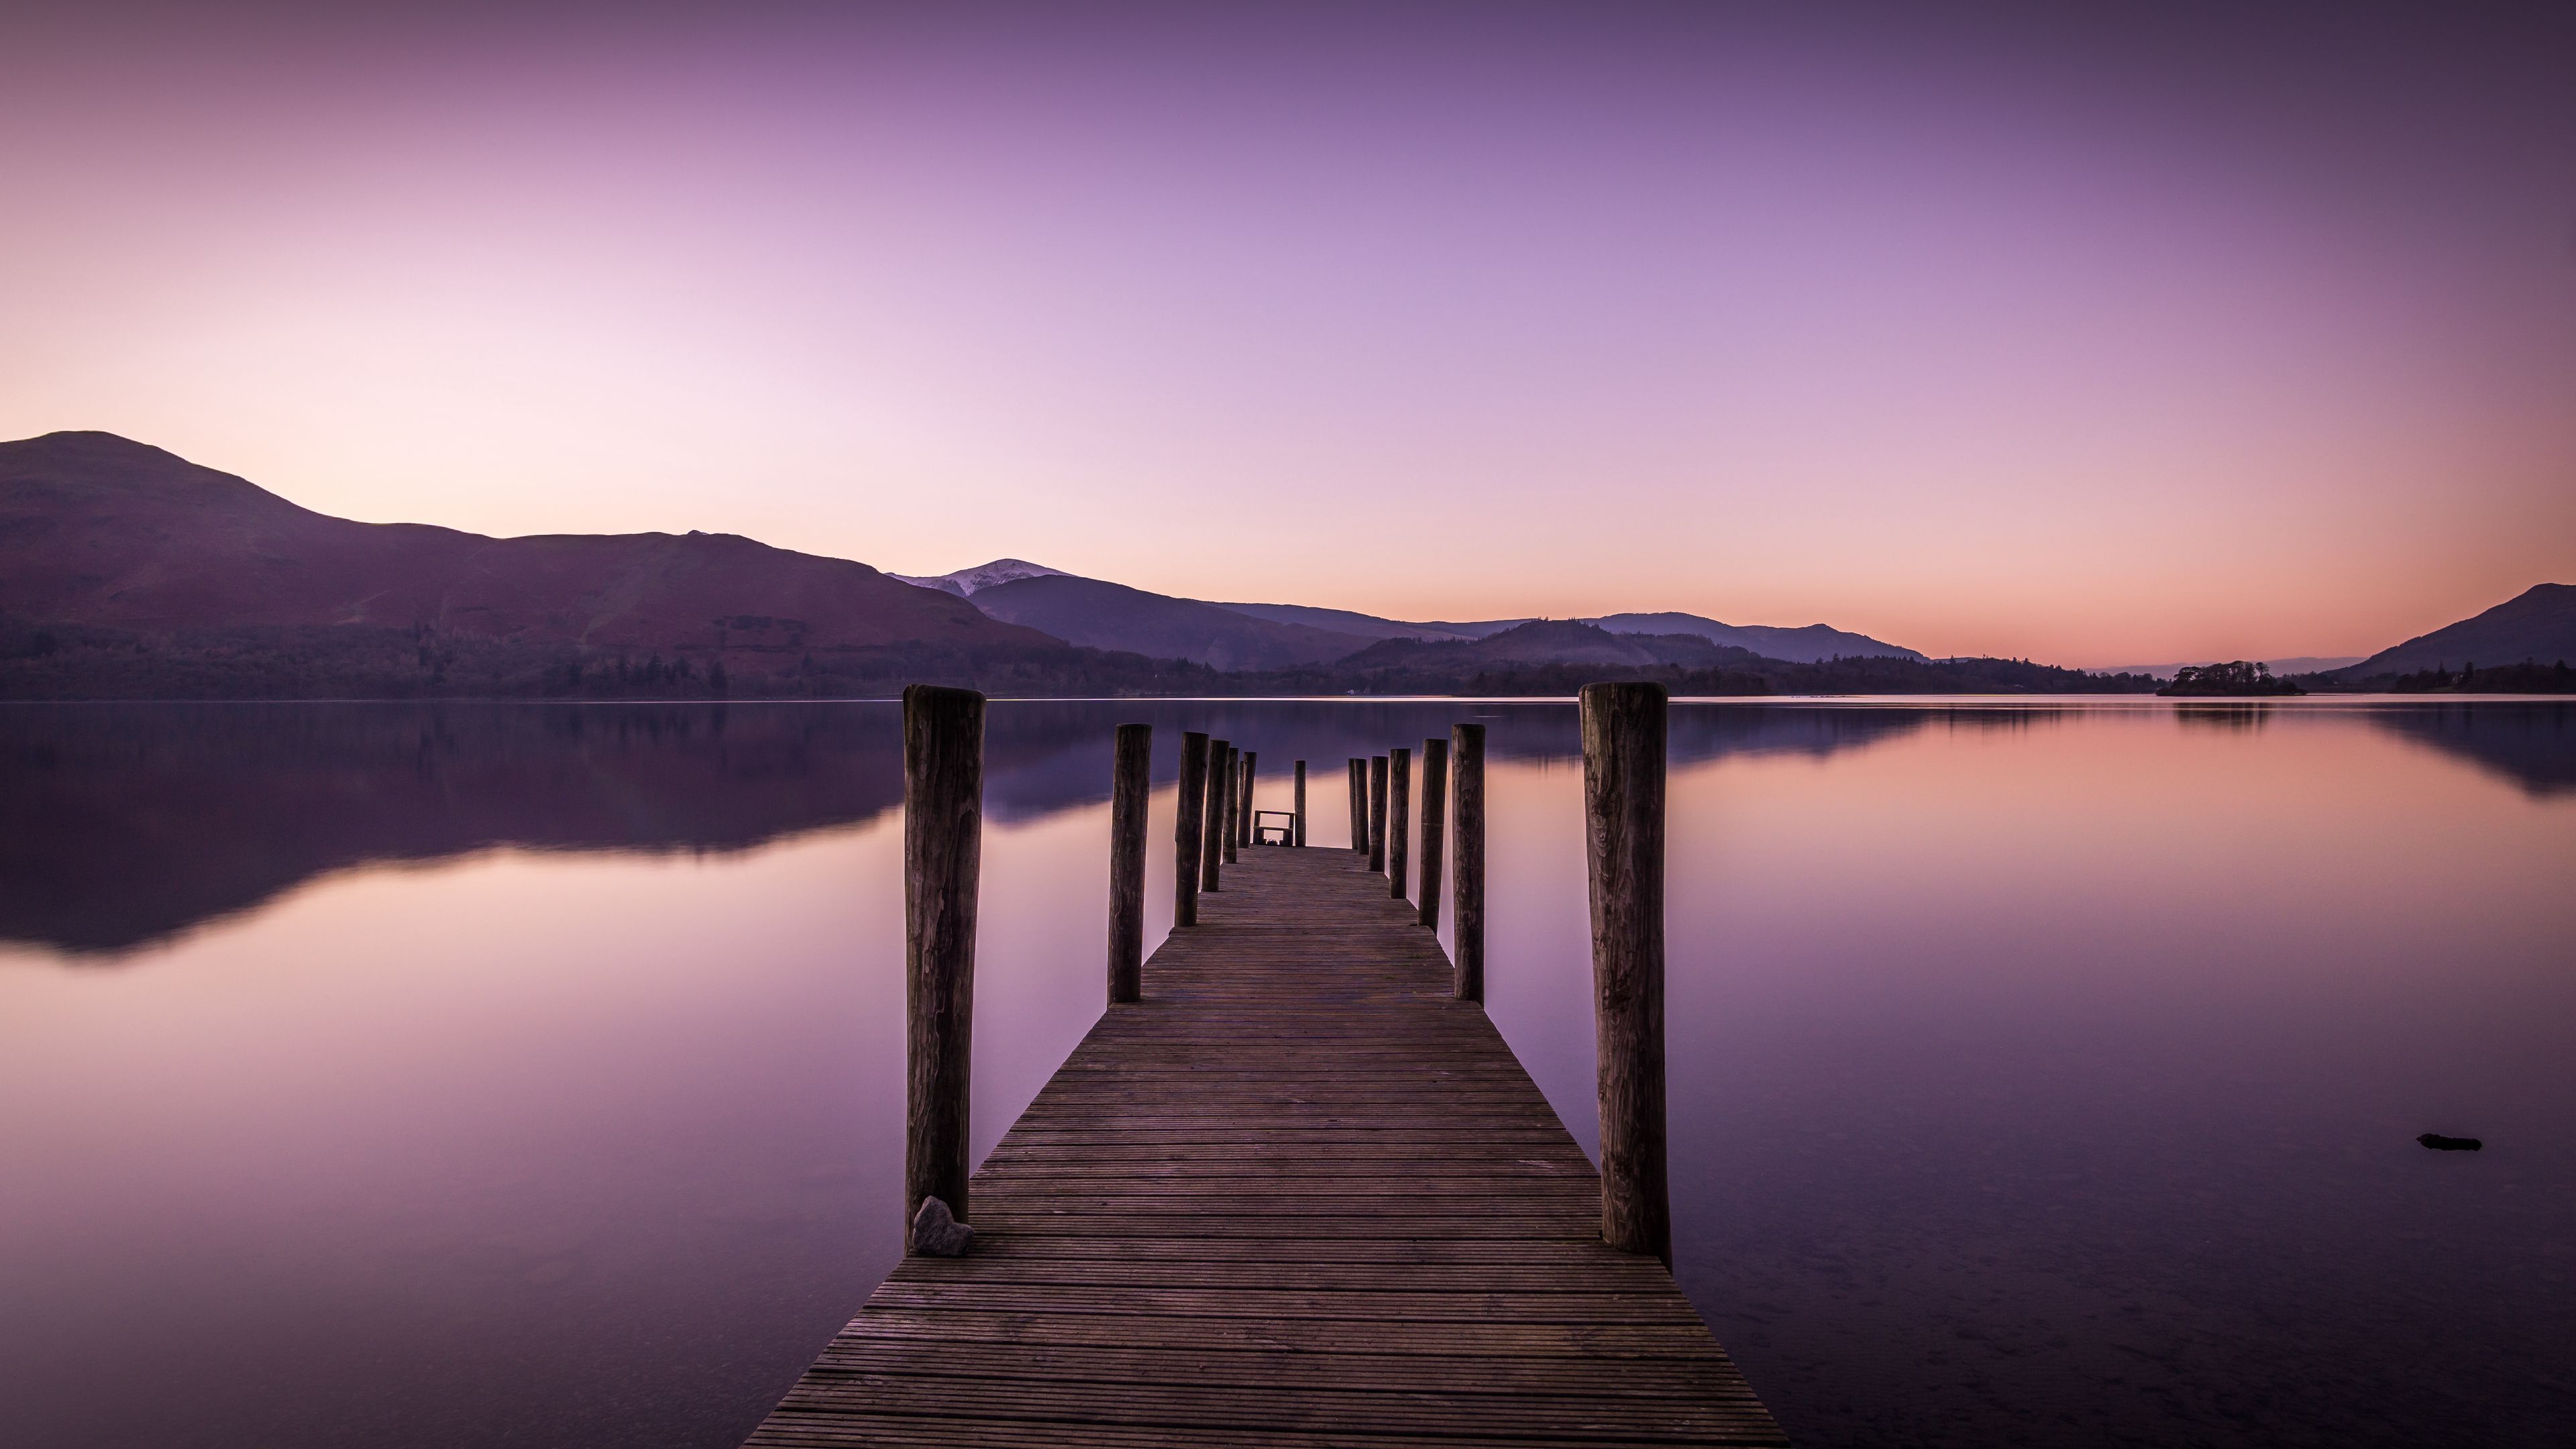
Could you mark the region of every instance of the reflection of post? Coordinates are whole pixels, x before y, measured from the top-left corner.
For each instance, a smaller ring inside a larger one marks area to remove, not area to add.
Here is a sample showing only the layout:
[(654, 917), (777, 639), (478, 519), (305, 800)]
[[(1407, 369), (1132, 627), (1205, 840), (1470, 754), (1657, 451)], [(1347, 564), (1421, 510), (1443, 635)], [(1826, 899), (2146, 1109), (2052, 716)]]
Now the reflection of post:
[(1410, 816), (1410, 748), (1396, 747), (1390, 751), (1386, 862), (1392, 897), (1400, 901), (1406, 897)]
[(1241, 774), (1241, 797), (1238, 803), (1238, 843), (1246, 849), (1254, 844), (1252, 825), (1255, 818), (1254, 797), (1257, 772), (1257, 751), (1245, 751)]
[(1298, 758), (1293, 765), (1292, 818), (1289, 845), (1301, 848), (1306, 845), (1307, 777), (1307, 761)]
[(1220, 872), (1226, 803), (1229, 795), (1225, 782), (1230, 770), (1231, 747), (1227, 741), (1213, 738), (1209, 743), (1205, 788), (1205, 807), (1201, 857), (1201, 888), (1204, 893), (1221, 889)]
[(1108, 998), (1112, 1003), (1139, 1000), (1143, 941), (1145, 861), (1152, 730), (1148, 723), (1119, 724), (1114, 743), (1110, 867), (1111, 875), (1107, 983)]
[(1365, 854), (1368, 848), (1367, 803), (1367, 761), (1353, 756), (1349, 761), (1350, 827), (1351, 850)]
[(1205, 783), (1211, 742), (1203, 732), (1184, 732), (1176, 805), (1174, 926), (1194, 926), (1197, 922), (1204, 815)]
[(1454, 806), (1451, 825), (1454, 841), (1454, 987), (1457, 998), (1481, 1003), (1484, 998), (1484, 845), (1484, 725), (1462, 723), (1453, 726), (1452, 739)]
[(1426, 739), (1423, 745), (1418, 920), (1423, 926), (1437, 931), (1442, 881), (1449, 743), (1446, 739)]
[(937, 1198), (954, 1219), (968, 1218), (968, 1144), (973, 970), (977, 919), (985, 697), (969, 690), (915, 684), (903, 692), (907, 946), (907, 1113), (904, 1220), (907, 1253), (920, 1248), (913, 1231), (926, 1199)]
[(1595, 992), (1603, 1239), (1615, 1247), (1672, 1261), (1666, 1151), (1663, 879), (1667, 695), (1659, 684), (1625, 683), (1585, 685), (1580, 696)]
[(1370, 757), (1368, 783), (1368, 833), (1369, 869), (1383, 872), (1385, 865), (1386, 794), (1388, 782), (1388, 756), (1379, 755)]
[(1224, 784), (1225, 792), (1222, 838), (1223, 864), (1232, 865), (1238, 862), (1237, 851), (1243, 778), (1242, 771), (1243, 751), (1230, 747)]

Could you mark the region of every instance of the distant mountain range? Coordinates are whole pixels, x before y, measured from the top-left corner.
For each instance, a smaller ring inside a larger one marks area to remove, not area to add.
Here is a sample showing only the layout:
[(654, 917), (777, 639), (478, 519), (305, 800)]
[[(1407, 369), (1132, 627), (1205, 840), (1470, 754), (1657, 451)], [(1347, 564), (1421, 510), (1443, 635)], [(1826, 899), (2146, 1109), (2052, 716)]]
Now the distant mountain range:
[[(941, 576), (892, 576), (969, 599), (989, 614), (1083, 646), (1183, 659), (1228, 671), (1277, 668), (1349, 658), (1376, 641), (1460, 642), (1484, 639), (1534, 621), (1522, 618), (1460, 622), (1414, 622), (1306, 605), (1197, 601), (1084, 578), (1023, 560), (1003, 559)], [(1689, 613), (1626, 613), (1577, 621), (1617, 635), (1688, 636), (1789, 663), (1870, 657), (1923, 659), (1917, 651), (1819, 624), (1794, 628), (1732, 625)]]
[[(639, 696), (880, 694), (909, 679), (970, 683), (1003, 693), (1560, 692), (1585, 671), (1624, 672), (1710, 693), (2130, 689), (2149, 683), (2000, 660), (1930, 661), (1915, 650), (1828, 626), (1740, 626), (1689, 613), (1625, 613), (1580, 620), (1407, 621), (1307, 605), (1189, 600), (1008, 558), (942, 576), (904, 576), (717, 533), (491, 537), (425, 525), (360, 523), (311, 512), (245, 481), (109, 433), (69, 432), (0, 444), (0, 697), (407, 697), (428, 694)], [(2576, 654), (2576, 589), (2546, 584), (2501, 607), (2341, 670), (2358, 680), (2451, 662), (2493, 664)]]
[(977, 590), (970, 601), (994, 618), (1029, 627), (1079, 646), (1185, 660), (1229, 672), (1329, 662), (1351, 654), (1373, 642), (1369, 638), (1254, 617), (1204, 602), (1160, 594), (1099, 580), (1057, 574), (1018, 578)]
[[(2363, 656), (2293, 656), (2254, 661), (2264, 663), (2275, 677), (2328, 672), (2360, 662)], [(2106, 672), (2142, 674), (2161, 679), (2172, 679), (2181, 668), (2236, 662), (2229, 660), (2201, 659), (2148, 665), (2125, 665)]]

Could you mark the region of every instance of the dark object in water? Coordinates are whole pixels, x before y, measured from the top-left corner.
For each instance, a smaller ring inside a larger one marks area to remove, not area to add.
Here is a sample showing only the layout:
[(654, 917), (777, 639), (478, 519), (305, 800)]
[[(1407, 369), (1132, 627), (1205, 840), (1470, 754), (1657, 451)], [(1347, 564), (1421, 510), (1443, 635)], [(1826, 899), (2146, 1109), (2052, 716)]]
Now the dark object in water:
[(2429, 1132), (2420, 1135), (2416, 1140), (2427, 1149), (2443, 1151), (2482, 1151), (2482, 1139), (2470, 1137), (2454, 1137)]

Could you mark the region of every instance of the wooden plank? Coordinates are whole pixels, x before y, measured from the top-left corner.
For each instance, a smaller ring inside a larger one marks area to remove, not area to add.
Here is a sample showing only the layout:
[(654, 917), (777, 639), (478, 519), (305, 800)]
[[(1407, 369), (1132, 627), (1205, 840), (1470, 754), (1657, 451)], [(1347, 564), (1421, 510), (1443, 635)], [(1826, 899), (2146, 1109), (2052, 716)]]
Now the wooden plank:
[(1435, 938), (1360, 852), (1250, 851), (1143, 967), (1141, 1000), (1112, 1005), (972, 1178), (976, 1244), (964, 1259), (904, 1259), (749, 1440), (776, 1449), (872, 1444), (1159, 1449), (1174, 1445), (1318, 1446), (1781, 1445), (1781, 1434), (1658, 1260), (1601, 1241), (1600, 1178), (1474, 1000), (1463, 1001)]

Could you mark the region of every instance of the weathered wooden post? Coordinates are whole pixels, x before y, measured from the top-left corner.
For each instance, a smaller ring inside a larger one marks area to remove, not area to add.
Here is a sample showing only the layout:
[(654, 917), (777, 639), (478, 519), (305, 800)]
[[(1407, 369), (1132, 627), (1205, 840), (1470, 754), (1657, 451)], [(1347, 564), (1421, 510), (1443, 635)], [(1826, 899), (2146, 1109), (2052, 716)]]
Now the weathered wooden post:
[(1449, 742), (1444, 739), (1426, 739), (1423, 746), (1418, 921), (1425, 927), (1437, 931), (1442, 882), (1449, 755)]
[(1454, 798), (1452, 829), (1454, 836), (1454, 988), (1456, 998), (1481, 1003), (1484, 999), (1484, 819), (1484, 725), (1461, 723), (1453, 726), (1451, 743)]
[(1615, 1247), (1672, 1261), (1667, 1170), (1664, 1035), (1664, 828), (1667, 694), (1651, 682), (1585, 685), (1580, 695), (1596, 1011), (1603, 1239)]
[(1197, 925), (1207, 767), (1210, 750), (1209, 737), (1202, 732), (1184, 732), (1177, 793), (1175, 848), (1175, 927)]
[(1241, 749), (1229, 747), (1224, 785), (1225, 791), (1222, 837), (1222, 858), (1225, 865), (1236, 864), (1243, 780)]
[(977, 925), (985, 697), (969, 690), (915, 684), (904, 691), (908, 1074), (904, 1217), (906, 1250), (953, 1256), (965, 1248), (962, 1220), (968, 1218), (968, 1148), (973, 976)]
[(1307, 761), (1298, 758), (1293, 765), (1292, 820), (1290, 844), (1301, 849), (1306, 843), (1306, 811)]
[(1250, 848), (1254, 843), (1253, 823), (1256, 817), (1254, 803), (1257, 774), (1257, 751), (1245, 751), (1243, 759), (1241, 797), (1238, 808), (1238, 842), (1245, 848)]
[(1144, 907), (1145, 865), (1152, 729), (1149, 723), (1120, 724), (1115, 731), (1111, 820), (1109, 935), (1107, 969), (1107, 996), (1111, 1003), (1134, 1002), (1140, 998)]
[(1368, 833), (1369, 867), (1372, 871), (1383, 871), (1385, 867), (1385, 846), (1386, 796), (1388, 784), (1388, 756), (1379, 755), (1370, 757), (1368, 783)]
[(1223, 825), (1228, 794), (1225, 781), (1230, 771), (1230, 744), (1222, 739), (1211, 739), (1208, 749), (1208, 760), (1205, 784), (1205, 806), (1200, 859), (1202, 868), (1201, 892), (1220, 891)]
[(1348, 762), (1350, 802), (1350, 833), (1351, 847), (1354, 851), (1365, 854), (1368, 848), (1366, 760), (1353, 756)]
[(1390, 750), (1386, 863), (1392, 898), (1400, 900), (1406, 898), (1410, 817), (1410, 748), (1397, 747)]

